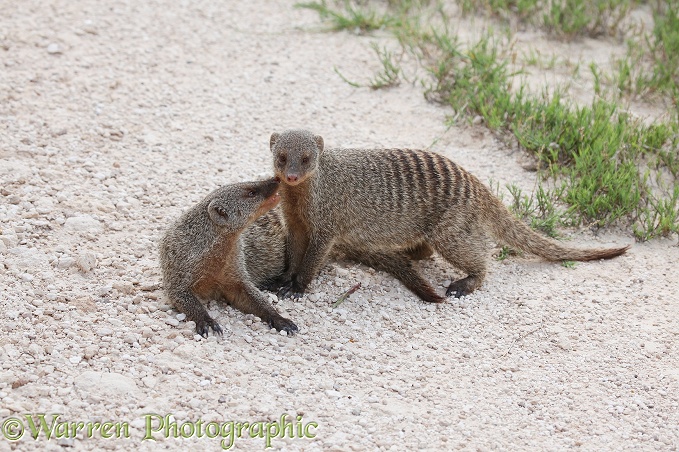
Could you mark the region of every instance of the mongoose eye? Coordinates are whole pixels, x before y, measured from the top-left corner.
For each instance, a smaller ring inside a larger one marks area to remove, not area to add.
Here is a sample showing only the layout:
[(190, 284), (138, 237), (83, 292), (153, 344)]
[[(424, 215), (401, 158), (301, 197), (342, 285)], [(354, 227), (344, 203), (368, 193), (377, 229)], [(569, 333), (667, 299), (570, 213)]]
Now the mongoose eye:
[(255, 190), (253, 189), (249, 189), (246, 193), (247, 197), (252, 198), (254, 198), (256, 195), (257, 194)]
[(287, 159), (285, 155), (279, 155), (278, 158), (278, 163), (282, 165), (286, 163)]
[(304, 156), (302, 159), (302, 163), (304, 164), (308, 164), (310, 159), (309, 158), (308, 156)]

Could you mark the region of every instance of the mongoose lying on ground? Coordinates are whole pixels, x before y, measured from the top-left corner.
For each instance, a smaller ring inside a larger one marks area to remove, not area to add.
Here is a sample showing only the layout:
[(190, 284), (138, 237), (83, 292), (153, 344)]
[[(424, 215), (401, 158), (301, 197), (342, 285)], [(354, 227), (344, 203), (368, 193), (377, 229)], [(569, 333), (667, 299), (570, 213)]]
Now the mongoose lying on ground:
[[(292, 334), (298, 330), (296, 325), (276, 312), (266, 296), (256, 286), (262, 287), (273, 282), (272, 275), (282, 274), (285, 269), (284, 241), (280, 237), (284, 235), (279, 216), (266, 213), (277, 205), (280, 199), (278, 193), (279, 181), (272, 179), (265, 181), (233, 184), (216, 189), (195, 206), (183, 214), (169, 229), (161, 241), (160, 258), (163, 274), (163, 285), (167, 295), (177, 308), (195, 322), (197, 333), (207, 338), (210, 327), (216, 333), (221, 334), (222, 330), (218, 323), (211, 318), (199, 300), (217, 299), (226, 301), (242, 312), (256, 315), (273, 327)], [(270, 234), (278, 238), (278, 242), (268, 240)], [(247, 228), (256, 221), (256, 227)]]
[(290, 130), (272, 134), (270, 141), (275, 173), (281, 180), (282, 207), (288, 228), (288, 250), (289, 265), (286, 276), (289, 281), (281, 290), (280, 295), (300, 296), (319, 269), (330, 248), (337, 245), (366, 254), (405, 249), (434, 250), (450, 263), (468, 275), (451, 283), (445, 295), (464, 296), (481, 286), (486, 274), (486, 242), (489, 234), (513, 247), (539, 256), (551, 261), (572, 260), (582, 261), (615, 257), (625, 252), (629, 247), (605, 249), (579, 249), (567, 247), (538, 234), (513, 216), (503, 204), (478, 179), (443, 156), (427, 151), (404, 149), (324, 149), (323, 138), (304, 130)]

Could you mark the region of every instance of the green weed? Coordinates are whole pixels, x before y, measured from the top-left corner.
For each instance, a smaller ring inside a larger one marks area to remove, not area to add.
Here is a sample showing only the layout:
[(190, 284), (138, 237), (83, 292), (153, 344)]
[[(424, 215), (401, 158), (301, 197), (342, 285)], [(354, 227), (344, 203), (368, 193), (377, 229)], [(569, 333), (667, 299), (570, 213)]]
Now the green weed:
[(564, 213), (557, 210), (553, 200), (559, 197), (557, 194), (546, 189), (541, 185), (538, 186), (535, 192), (529, 196), (522, 193), (521, 189), (514, 185), (506, 185), (511, 197), (510, 210), (519, 218), (525, 220), (529, 220), (531, 227), (541, 231), (554, 238), (558, 237), (557, 227), (563, 223)]
[(382, 66), (382, 70), (374, 74), (366, 84), (362, 84), (358, 82), (350, 80), (342, 74), (337, 67), (333, 68), (343, 81), (354, 87), (363, 87), (367, 86), (373, 89), (379, 89), (392, 87), (400, 84), (400, 76), (401, 70), (396, 61), (395, 55), (385, 47), (381, 47), (376, 43), (370, 44), (380, 60)]
[(306, 2), (294, 4), (298, 8), (309, 9), (318, 12), (321, 18), (331, 23), (331, 30), (335, 31), (346, 30), (353, 31), (362, 34), (388, 26), (392, 20), (390, 16), (380, 14), (375, 10), (370, 8), (366, 9), (350, 1), (338, 2), (334, 2), (336, 6), (341, 3), (343, 7), (339, 9), (335, 7), (329, 6), (326, 0)]
[(458, 0), (457, 2), (464, 14), (475, 12), (484, 12), (496, 18), (507, 21), (514, 17), (520, 22), (540, 26), (551, 34), (568, 39), (584, 36), (594, 37), (602, 35), (612, 36), (619, 32), (621, 23), (628, 15), (632, 7), (636, 2), (632, 0), (553, 0), (549, 1), (527, 0)]
[(511, 256), (516, 256), (520, 254), (515, 250), (505, 245), (503, 245), (500, 250), (499, 254), (496, 256), (496, 260), (500, 261), (504, 261), (505, 260)]
[(376, 53), (382, 65), (382, 70), (373, 76), (370, 82), (370, 87), (373, 89), (378, 89), (396, 86), (400, 83), (400, 77), (399, 76), (401, 69), (395, 61), (394, 53), (389, 51), (386, 47), (380, 48), (378, 44), (374, 43), (371, 46)]
[(651, 34), (641, 38), (632, 38), (627, 41), (627, 56), (617, 61), (617, 71), (612, 77), (613, 82), (621, 93), (631, 94), (654, 100), (669, 101), (669, 108), (675, 122), (679, 123), (679, 2), (675, 0), (667, 3), (658, 2), (654, 10), (654, 26)]

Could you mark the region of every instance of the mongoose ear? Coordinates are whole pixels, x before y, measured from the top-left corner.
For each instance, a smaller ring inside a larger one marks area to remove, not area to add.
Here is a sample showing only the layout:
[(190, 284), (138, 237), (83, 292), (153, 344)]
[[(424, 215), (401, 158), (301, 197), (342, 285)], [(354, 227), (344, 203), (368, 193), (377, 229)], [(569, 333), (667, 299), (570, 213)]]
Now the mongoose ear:
[(208, 206), (208, 213), (211, 221), (217, 225), (222, 226), (227, 226), (229, 223), (229, 217), (228, 213), (224, 208), (214, 201), (212, 201)]
[(324, 147), (324, 142), (323, 138), (319, 135), (316, 135), (314, 138), (319, 151), (319, 153), (323, 151)]
[(280, 133), (273, 132), (270, 139), (270, 149), (273, 150), (273, 148), (276, 142), (280, 136)]

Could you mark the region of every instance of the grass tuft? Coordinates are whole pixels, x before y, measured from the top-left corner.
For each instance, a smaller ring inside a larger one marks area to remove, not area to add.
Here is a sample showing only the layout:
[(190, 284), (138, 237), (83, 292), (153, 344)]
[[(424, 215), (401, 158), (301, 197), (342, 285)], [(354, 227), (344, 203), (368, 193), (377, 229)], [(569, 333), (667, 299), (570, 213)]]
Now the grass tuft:
[(328, 6), (327, 0), (303, 2), (295, 4), (296, 8), (309, 9), (318, 12), (320, 17), (331, 23), (331, 31), (347, 30), (355, 32), (358, 34), (363, 34), (386, 27), (392, 21), (389, 16), (378, 14), (375, 9), (363, 8), (349, 1), (344, 1), (342, 10)]
[(527, 0), (456, 0), (464, 14), (483, 12), (497, 19), (505, 21), (515, 20), (521, 23), (539, 26), (552, 35), (570, 40), (580, 37), (614, 36), (620, 32), (621, 24), (635, 4), (636, 0), (553, 0), (549, 1)]
[(370, 81), (370, 87), (373, 89), (379, 89), (392, 87), (400, 84), (400, 76), (401, 69), (395, 61), (395, 55), (385, 47), (381, 47), (377, 44), (373, 42), (372, 47), (379, 59), (382, 66), (382, 70), (373, 76)]

